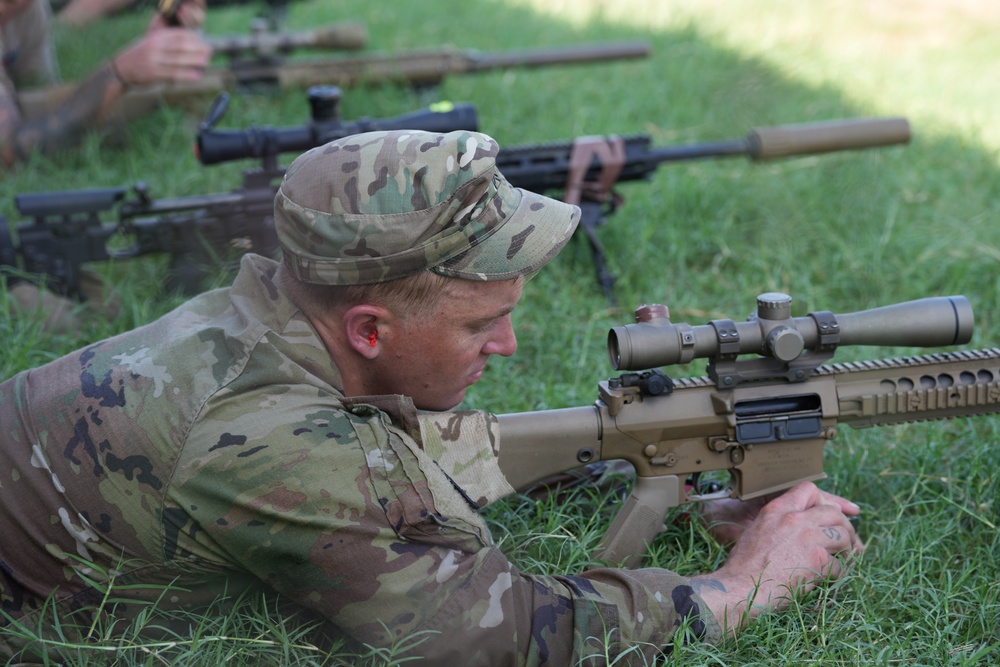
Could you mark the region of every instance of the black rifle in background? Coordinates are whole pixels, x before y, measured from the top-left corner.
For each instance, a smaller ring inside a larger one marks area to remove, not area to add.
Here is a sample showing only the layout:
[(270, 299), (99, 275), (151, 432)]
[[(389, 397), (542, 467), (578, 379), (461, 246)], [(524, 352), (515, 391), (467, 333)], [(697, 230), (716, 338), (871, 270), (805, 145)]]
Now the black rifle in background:
[[(266, 140), (261, 146), (240, 144), (240, 149), (263, 158), (261, 166), (244, 172), (241, 187), (226, 193), (155, 199), (146, 184), (60, 192), (24, 193), (14, 197), (18, 210), (27, 220), (14, 225), (0, 224), (0, 271), (11, 281), (38, 275), (51, 290), (80, 300), (80, 267), (89, 262), (137, 257), (154, 253), (167, 253), (171, 259), (165, 286), (192, 294), (200, 291), (204, 279), (248, 251), (273, 257), (279, 250), (273, 219), (273, 201), (285, 169), (277, 165), (277, 155)], [(438, 132), (478, 129), (476, 108), (469, 104), (444, 104), (387, 119), (364, 118), (351, 122), (340, 122), (328, 88), (313, 90), (314, 119), (295, 136), (294, 146), (316, 146), (347, 135), (376, 130), (417, 129)], [(221, 97), (212, 112), (220, 116), (227, 101)]]
[(600, 285), (612, 304), (615, 278), (606, 267), (603, 248), (596, 230), (625, 200), (614, 188), (620, 182), (648, 179), (661, 164), (688, 160), (745, 156), (756, 163), (780, 158), (907, 143), (911, 135), (908, 121), (904, 118), (863, 118), (756, 128), (743, 139), (673, 147), (653, 147), (648, 135), (616, 136), (588, 136), (561, 143), (507, 147), (501, 151), (496, 165), (512, 184), (534, 192), (559, 196), (564, 201), (579, 205), (582, 210), (580, 228), (586, 235), (591, 247)]
[[(600, 285), (610, 301), (614, 302), (614, 278), (606, 267), (603, 248), (596, 230), (624, 201), (614, 187), (620, 182), (648, 179), (662, 163), (744, 156), (756, 163), (780, 158), (907, 143), (911, 136), (909, 123), (904, 117), (851, 119), (756, 128), (742, 139), (668, 147), (653, 147), (649, 135), (614, 136), (584, 136), (569, 141), (540, 144), (502, 146), (496, 164), (511, 184), (533, 192), (555, 196), (582, 207), (582, 218), (580, 228), (586, 235), (591, 247)], [(302, 151), (319, 144), (309, 144), (309, 127), (280, 129), (216, 130), (204, 124), (198, 135), (198, 154), (202, 164), (213, 164), (248, 157), (264, 157), (267, 152)]]

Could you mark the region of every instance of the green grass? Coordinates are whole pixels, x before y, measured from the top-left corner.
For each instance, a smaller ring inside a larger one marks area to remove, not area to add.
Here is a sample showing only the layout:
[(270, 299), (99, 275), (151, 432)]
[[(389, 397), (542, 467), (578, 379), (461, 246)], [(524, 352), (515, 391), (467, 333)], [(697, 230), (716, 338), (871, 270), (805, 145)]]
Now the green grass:
[[(999, 11), (989, 2), (790, 0), (620, 0), (388, 3), (295, 1), (286, 25), (297, 30), (334, 20), (361, 19), (368, 25), (370, 50), (393, 51), (445, 45), (493, 50), (630, 39), (648, 40), (653, 52), (648, 60), (449, 77), (437, 90), (422, 94), (390, 86), (344, 91), (342, 118), (391, 116), (418, 108), (432, 98), (475, 103), (483, 130), (505, 145), (569, 139), (577, 135), (649, 133), (655, 146), (741, 138), (751, 127), (872, 115), (907, 116), (913, 127), (910, 145), (756, 164), (736, 159), (663, 165), (647, 183), (624, 184), (624, 203), (600, 231), (621, 305), (610, 306), (596, 285), (589, 249), (580, 238), (529, 284), (515, 317), (520, 349), (513, 359), (496, 360), (466, 405), (500, 413), (591, 404), (598, 381), (610, 375), (604, 341), (608, 327), (631, 321), (631, 308), (643, 302), (667, 303), (674, 321), (701, 324), (718, 317), (743, 319), (761, 292), (779, 290), (793, 295), (795, 315), (812, 310), (847, 312), (933, 295), (964, 294), (972, 302), (977, 322), (972, 348), (1000, 342), (1000, 130)], [(849, 577), (800, 601), (787, 613), (765, 617), (722, 647), (685, 646), (663, 662), (672, 665), (988, 665), (1000, 662), (1000, 509), (996, 419), (984, 419), (843, 432), (827, 450), (827, 489), (847, 495), (864, 507), (861, 532), (869, 547)], [(233, 190), (250, 162), (201, 167), (190, 149), (201, 114), (166, 108), (130, 127), (125, 147), (108, 147), (92, 136), (79, 151), (34, 160), (0, 181), (0, 212), (17, 221), (12, 196), (18, 192), (110, 186), (146, 180), (157, 197)], [(487, 516), (504, 551), (526, 572), (566, 572), (591, 567), (593, 549), (617, 508), (613, 497), (590, 488), (555, 506), (514, 497), (490, 508)], [(294, 664), (351, 664), (351, 657), (328, 657), (305, 646), (256, 600), (246, 600), (230, 617), (197, 619), (199, 631), (171, 647), (120, 648), (116, 664)], [(160, 291), (161, 258), (99, 267), (123, 300), (123, 314), (114, 323), (90, 316), (75, 336), (45, 335), (36, 321), (8, 318), (0, 307), (0, 377), (43, 363), (90, 341), (147, 322), (181, 301)], [(726, 554), (703, 531), (691, 525), (672, 528), (653, 545), (652, 563), (691, 574), (719, 566)], [(100, 58), (101, 45), (125, 43), (146, 19), (125, 15), (59, 41), (64, 76), (80, 76)], [(279, 97), (235, 96), (220, 127), (300, 125), (308, 116), (304, 95), (290, 91)], [(243, 32), (255, 8), (229, 7), (210, 12), (207, 33)], [(841, 349), (837, 361), (897, 355), (901, 349)], [(110, 641), (74, 652), (74, 663), (103, 663)], [(393, 656), (371, 654), (370, 664), (394, 663)], [(694, 363), (681, 372), (702, 374)]]

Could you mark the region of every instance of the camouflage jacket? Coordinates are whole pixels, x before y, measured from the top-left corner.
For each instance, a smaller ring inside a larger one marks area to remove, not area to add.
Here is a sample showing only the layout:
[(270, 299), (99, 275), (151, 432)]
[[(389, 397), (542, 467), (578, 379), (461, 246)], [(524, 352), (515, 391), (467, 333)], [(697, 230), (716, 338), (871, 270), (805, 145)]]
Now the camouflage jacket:
[[(474, 411), (437, 414), (421, 424), (411, 402), (403, 397), (344, 398), (340, 374), (307, 319), (275, 288), (273, 262), (248, 254), (233, 287), (203, 294), (149, 325), (90, 346), (0, 384), (0, 602), (8, 617), (35, 624), (47, 597), (53, 596), (64, 612), (92, 613), (108, 582), (121, 586), (118, 596), (192, 609), (207, 603), (221, 590), (261, 584), (324, 618), (359, 641), (380, 647), (421, 632), (429, 635), (416, 649), (431, 664), (576, 665), (586, 651), (606, 655), (600, 646), (608, 635), (619, 644), (648, 643), (649, 653), (666, 644), (683, 620), (707, 641), (720, 639), (718, 623), (685, 579), (662, 569), (596, 569), (567, 577), (521, 574), (494, 544), (477, 508), (511, 491), (498, 468), (490, 432), (496, 418)], [(0, 633), (0, 655), (19, 650)], [(457, 436), (466, 446), (448, 447)]]
[(50, 35), (51, 11), (47, 0), (33, 0), (30, 4), (0, 27), (0, 54), (2, 54), (3, 66), (0, 70), (0, 95), (13, 96), (17, 88), (56, 84), (59, 79), (58, 68)]

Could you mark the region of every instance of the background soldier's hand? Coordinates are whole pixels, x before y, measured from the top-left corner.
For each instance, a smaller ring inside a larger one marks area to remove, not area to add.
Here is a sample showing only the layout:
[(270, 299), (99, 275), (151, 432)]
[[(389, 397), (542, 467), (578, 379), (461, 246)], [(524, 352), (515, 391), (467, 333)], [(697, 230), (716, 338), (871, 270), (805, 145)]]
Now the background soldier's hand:
[[(178, 22), (178, 26), (190, 29), (195, 29), (199, 28), (203, 25), (207, 9), (205, 0), (180, 0), (180, 3), (176, 10), (175, 17)], [(170, 27), (161, 13), (157, 11), (150, 23), (148, 29), (150, 30)]]
[[(843, 500), (821, 491), (812, 483), (804, 482), (760, 507), (754, 519), (745, 525), (725, 564), (714, 573), (692, 577), (692, 584), (708, 605), (724, 628), (732, 632), (765, 610), (775, 610), (785, 608), (795, 595), (811, 591), (821, 580), (840, 577), (844, 569), (839, 557), (859, 553), (863, 548), (844, 510)], [(856, 513), (857, 507), (848, 502), (848, 508)]]
[(0, 0), (0, 21), (8, 21), (26, 9), (35, 0)]
[(129, 85), (140, 85), (168, 81), (192, 81), (200, 78), (210, 61), (212, 53), (211, 47), (196, 32), (183, 28), (159, 28), (148, 32), (144, 37), (130, 44), (114, 58), (114, 65), (122, 81)]
[(68, 299), (54, 294), (32, 283), (21, 282), (9, 288), (8, 307), (13, 317), (26, 316), (42, 318), (42, 329), (53, 333), (64, 334), (80, 330), (81, 324), (74, 312), (75, 304)]

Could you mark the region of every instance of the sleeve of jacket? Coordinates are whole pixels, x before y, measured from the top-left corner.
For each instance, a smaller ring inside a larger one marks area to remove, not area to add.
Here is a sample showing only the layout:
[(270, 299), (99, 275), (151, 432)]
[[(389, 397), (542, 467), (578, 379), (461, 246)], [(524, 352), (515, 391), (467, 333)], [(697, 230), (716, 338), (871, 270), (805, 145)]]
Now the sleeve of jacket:
[(188, 459), (177, 469), (172, 501), (192, 514), (195, 526), (181, 533), (195, 541), (186, 549), (231, 562), (298, 603), (315, 610), (362, 643), (384, 647), (405, 642), (416, 643), (411, 653), (435, 664), (551, 665), (579, 664), (585, 655), (599, 655), (601, 661), (635, 645), (649, 656), (662, 650), (682, 625), (707, 642), (722, 636), (711, 612), (684, 578), (662, 569), (595, 569), (576, 576), (523, 575), (493, 544), (474, 499), (414, 441), (412, 427), (398, 426), (383, 410), (363, 404), (337, 409), (315, 396), (310, 405), (289, 391), (253, 400), (217, 401), (192, 433)]

